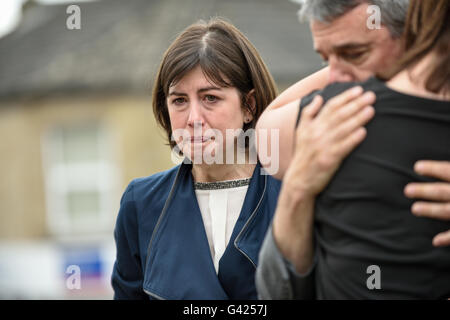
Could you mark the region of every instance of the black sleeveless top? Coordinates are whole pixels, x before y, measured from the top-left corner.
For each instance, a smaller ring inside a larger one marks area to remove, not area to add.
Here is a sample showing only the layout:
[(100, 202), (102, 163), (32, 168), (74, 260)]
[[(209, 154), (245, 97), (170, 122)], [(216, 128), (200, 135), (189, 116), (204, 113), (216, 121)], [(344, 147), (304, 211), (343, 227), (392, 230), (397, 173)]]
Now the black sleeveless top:
[[(414, 216), (410, 211), (414, 201), (405, 197), (403, 193), (404, 187), (410, 182), (437, 181), (416, 174), (412, 168), (417, 160), (450, 160), (450, 103), (407, 95), (390, 89), (381, 81), (374, 77), (361, 84), (364, 89), (373, 91), (378, 96), (374, 106), (376, 115), (367, 126), (367, 137), (344, 161), (326, 189), (317, 198), (315, 212), (315, 236), (317, 265), (315, 271), (317, 299), (429, 299), (450, 298), (450, 247), (432, 247), (432, 238), (437, 234), (450, 229), (450, 222)], [(322, 92), (315, 92), (302, 100), (300, 108), (306, 106), (317, 93), (326, 100), (355, 85), (355, 83), (337, 83), (327, 86)]]

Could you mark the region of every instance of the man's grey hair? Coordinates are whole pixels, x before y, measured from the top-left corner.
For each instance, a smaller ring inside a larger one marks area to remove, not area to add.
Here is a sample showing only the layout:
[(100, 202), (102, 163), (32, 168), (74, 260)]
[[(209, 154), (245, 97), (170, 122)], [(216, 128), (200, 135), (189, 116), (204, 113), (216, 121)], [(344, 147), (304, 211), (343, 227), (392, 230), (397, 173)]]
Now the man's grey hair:
[(363, 3), (367, 3), (380, 7), (381, 23), (387, 27), (392, 37), (397, 38), (401, 36), (403, 32), (405, 22), (409, 4), (409, 0), (290, 0), (293, 2), (300, 4), (301, 8), (298, 12), (298, 17), (301, 22), (305, 21), (316, 20), (322, 22), (329, 23), (348, 12), (357, 6)]

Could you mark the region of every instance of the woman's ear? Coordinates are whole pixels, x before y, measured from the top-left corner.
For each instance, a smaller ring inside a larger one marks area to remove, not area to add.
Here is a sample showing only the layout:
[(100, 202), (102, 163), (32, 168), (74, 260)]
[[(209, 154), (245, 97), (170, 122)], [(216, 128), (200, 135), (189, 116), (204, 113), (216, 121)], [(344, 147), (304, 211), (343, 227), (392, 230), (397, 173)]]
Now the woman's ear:
[(244, 122), (248, 123), (252, 121), (256, 112), (256, 106), (255, 89), (251, 89), (247, 94), (245, 98), (244, 118)]

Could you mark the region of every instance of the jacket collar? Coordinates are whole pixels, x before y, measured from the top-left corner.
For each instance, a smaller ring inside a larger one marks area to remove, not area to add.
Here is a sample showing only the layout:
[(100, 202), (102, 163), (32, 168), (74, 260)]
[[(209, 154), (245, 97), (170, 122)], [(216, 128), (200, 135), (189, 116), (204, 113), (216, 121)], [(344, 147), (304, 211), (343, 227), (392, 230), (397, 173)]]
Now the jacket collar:
[[(249, 278), (248, 274), (239, 269), (255, 271), (259, 249), (270, 221), (271, 215), (261, 209), (267, 186), (267, 175), (261, 175), (261, 168), (258, 163), (255, 169), (243, 204), (241, 212), (235, 226), (229, 243), (219, 264), (219, 277), (215, 271), (201, 214), (195, 195), (194, 185), (191, 172), (192, 166), (188, 164), (181, 164), (173, 181), (170, 192), (152, 235), (148, 248), (146, 266), (144, 277), (144, 289), (148, 294), (157, 298), (170, 299), (228, 299), (230, 295), (234, 295), (232, 291), (240, 289), (224, 283), (230, 276), (235, 280), (240, 277)], [(255, 219), (260, 212), (270, 215), (268, 219)], [(250, 283), (253, 287), (253, 276)], [(234, 281), (237, 285), (240, 281)]]

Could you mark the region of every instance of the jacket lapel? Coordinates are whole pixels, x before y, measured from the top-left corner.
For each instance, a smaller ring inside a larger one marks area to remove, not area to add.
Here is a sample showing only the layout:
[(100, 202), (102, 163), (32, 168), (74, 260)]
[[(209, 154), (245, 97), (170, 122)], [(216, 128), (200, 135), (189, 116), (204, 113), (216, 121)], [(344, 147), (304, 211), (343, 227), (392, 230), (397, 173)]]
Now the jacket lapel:
[(195, 194), (191, 172), (191, 165), (182, 164), (172, 186), (171, 191), (155, 228), (149, 245), (144, 280), (144, 290), (151, 296), (162, 299), (257, 299), (254, 277), (256, 266), (258, 262), (258, 254), (266, 232), (271, 222), (276, 203), (280, 184), (272, 183), (272, 194), (268, 194), (273, 178), (261, 174), (261, 167), (259, 162), (255, 169), (238, 219), (235, 226), (229, 243), (219, 263), (219, 275), (215, 271), (203, 222)]
[[(249, 230), (254, 229), (255, 225), (259, 225), (259, 217), (257, 221), (255, 218), (259, 213), (265, 209), (263, 203), (267, 186), (267, 175), (261, 175), (261, 167), (258, 163), (253, 173), (240, 214), (233, 231), (229, 245), (240, 251), (243, 255), (247, 257), (248, 261), (256, 268), (258, 252), (252, 244), (249, 240), (249, 237), (243, 237), (249, 233)], [(256, 240), (255, 236), (250, 238), (255, 240)], [(262, 230), (264, 234), (265, 236), (265, 230)]]
[(171, 194), (168, 199), (154, 231), (149, 246), (143, 287), (148, 294), (158, 298), (169, 299), (229, 299), (221, 285), (215, 271), (201, 215), (194, 191), (190, 165), (182, 164), (179, 172), (174, 182)]

